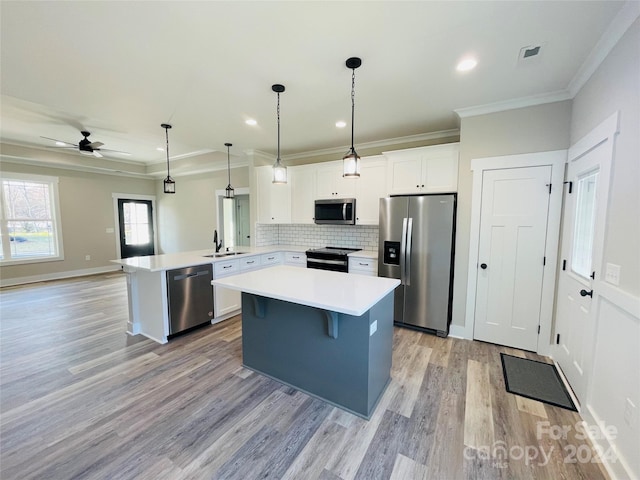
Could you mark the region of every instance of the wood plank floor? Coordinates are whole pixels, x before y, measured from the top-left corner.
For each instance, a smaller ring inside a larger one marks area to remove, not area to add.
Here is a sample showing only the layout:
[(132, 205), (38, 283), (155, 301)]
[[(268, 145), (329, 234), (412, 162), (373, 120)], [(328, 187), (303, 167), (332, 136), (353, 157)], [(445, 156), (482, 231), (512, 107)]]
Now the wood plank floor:
[[(142, 337), (126, 336), (127, 306), (125, 277), (118, 273), (1, 289), (0, 294), (0, 478), (5, 479), (353, 479), (608, 479), (600, 463), (576, 461), (575, 451), (580, 449), (583, 459), (597, 459), (590, 444), (576, 438), (578, 414), (506, 393), (499, 354), (504, 352), (536, 359), (535, 355), (488, 344), (428, 335), (405, 329), (395, 329), (392, 380), (369, 422), (241, 367), (241, 321), (239, 317), (177, 338), (163, 346)], [(553, 439), (545, 427), (569, 426), (567, 438)]]

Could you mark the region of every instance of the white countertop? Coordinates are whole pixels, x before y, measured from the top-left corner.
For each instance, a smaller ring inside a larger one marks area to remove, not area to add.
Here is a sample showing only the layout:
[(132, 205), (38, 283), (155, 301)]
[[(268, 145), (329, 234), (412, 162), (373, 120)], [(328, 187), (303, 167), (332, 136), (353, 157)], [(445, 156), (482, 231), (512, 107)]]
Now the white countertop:
[[(204, 256), (210, 255), (215, 253), (215, 248), (178, 253), (134, 257), (117, 260), (111, 260), (111, 262), (124, 266), (126, 270), (139, 270), (151, 272), (157, 272), (192, 266), (231, 260), (241, 258), (250, 255), (279, 252), (296, 252), (303, 253), (311, 247), (296, 245), (273, 245), (261, 247), (239, 247), (235, 250), (243, 255), (231, 256), (225, 256), (216, 258)], [(362, 250), (349, 254), (350, 257), (373, 258), (377, 259), (378, 252)]]
[(268, 268), (235, 275), (212, 281), (212, 285), (216, 285), (244, 292), (356, 316), (361, 316), (400, 284), (399, 280), (395, 279), (360, 275), (352, 275), (345, 273), (288, 266), (275, 266)]
[(263, 247), (240, 247), (235, 251), (243, 253), (242, 255), (232, 256), (225, 256), (216, 258), (204, 256), (216, 253), (214, 248), (201, 250), (178, 253), (157, 255), (141, 256), (117, 260), (111, 260), (111, 262), (122, 265), (127, 269), (139, 270), (151, 272), (155, 272), (187, 267), (192, 266), (231, 260), (244, 257), (250, 255), (256, 255), (266, 253), (272, 253), (282, 251), (287, 251), (304, 253), (309, 247), (289, 245), (274, 245)]

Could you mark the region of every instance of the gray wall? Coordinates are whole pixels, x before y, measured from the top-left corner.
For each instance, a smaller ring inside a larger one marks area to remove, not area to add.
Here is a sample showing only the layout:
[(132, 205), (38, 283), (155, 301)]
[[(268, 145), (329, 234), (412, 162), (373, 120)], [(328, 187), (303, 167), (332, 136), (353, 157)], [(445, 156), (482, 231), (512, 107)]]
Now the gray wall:
[[(115, 233), (106, 233), (106, 228), (115, 228), (115, 219), (112, 193), (126, 193), (144, 195), (154, 195), (156, 191), (156, 181), (119, 176), (89, 173), (72, 170), (40, 167), (2, 162), (2, 171), (54, 176), (59, 178), (59, 197), (64, 253), (64, 260), (57, 261), (5, 266), (0, 267), (0, 275), (3, 280), (25, 277), (46, 275), (112, 266), (109, 261), (116, 258), (116, 242)], [(91, 260), (85, 261), (85, 255), (91, 255)]]
[[(156, 193), (158, 212), (159, 248), (161, 253), (173, 253), (185, 251), (213, 248), (213, 232), (217, 224), (217, 219), (215, 191), (225, 189), (228, 183), (227, 170), (195, 175), (176, 177), (176, 195), (164, 195), (162, 181), (157, 182)], [(231, 183), (234, 188), (249, 187), (249, 167), (241, 167), (231, 169)]]
[(589, 80), (574, 98), (571, 122), (571, 144), (575, 143), (616, 111), (620, 111), (620, 134), (616, 137), (605, 239), (603, 268), (610, 262), (621, 266), (620, 288), (636, 296), (640, 296), (640, 51), (640, 20), (636, 20)]
[(471, 160), (477, 158), (519, 154), (565, 149), (569, 147), (569, 129), (571, 113), (571, 100), (465, 118), (461, 120), (460, 150), (458, 192), (457, 230), (456, 235), (456, 260), (454, 276), (453, 325), (465, 326), (468, 259), (469, 254), (472, 183)]

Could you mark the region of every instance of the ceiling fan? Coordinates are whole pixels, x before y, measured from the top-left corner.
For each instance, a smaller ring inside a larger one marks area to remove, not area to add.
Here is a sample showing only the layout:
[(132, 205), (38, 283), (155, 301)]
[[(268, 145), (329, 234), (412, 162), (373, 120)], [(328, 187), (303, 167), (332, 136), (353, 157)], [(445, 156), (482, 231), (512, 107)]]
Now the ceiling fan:
[(104, 156), (99, 152), (106, 152), (124, 155), (131, 155), (130, 153), (119, 151), (101, 148), (104, 144), (101, 142), (92, 142), (87, 138), (90, 136), (90, 132), (86, 131), (80, 131), (84, 138), (77, 144), (48, 137), (41, 136), (41, 138), (47, 139), (56, 142), (57, 148), (72, 149), (72, 150), (76, 149), (85, 154), (91, 154), (96, 157), (101, 158)]

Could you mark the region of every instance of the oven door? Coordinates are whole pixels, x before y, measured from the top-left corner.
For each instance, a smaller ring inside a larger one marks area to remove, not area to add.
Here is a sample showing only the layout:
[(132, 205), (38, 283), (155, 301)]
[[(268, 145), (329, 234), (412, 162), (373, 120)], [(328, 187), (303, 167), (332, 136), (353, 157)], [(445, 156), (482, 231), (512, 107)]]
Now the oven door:
[(316, 224), (330, 224), (353, 225), (355, 224), (355, 199), (329, 199), (325, 200), (315, 200), (315, 207), (314, 216)]
[(339, 260), (319, 258), (311, 258), (307, 255), (307, 268), (326, 270), (341, 272), (348, 272), (348, 263), (343, 260)]

